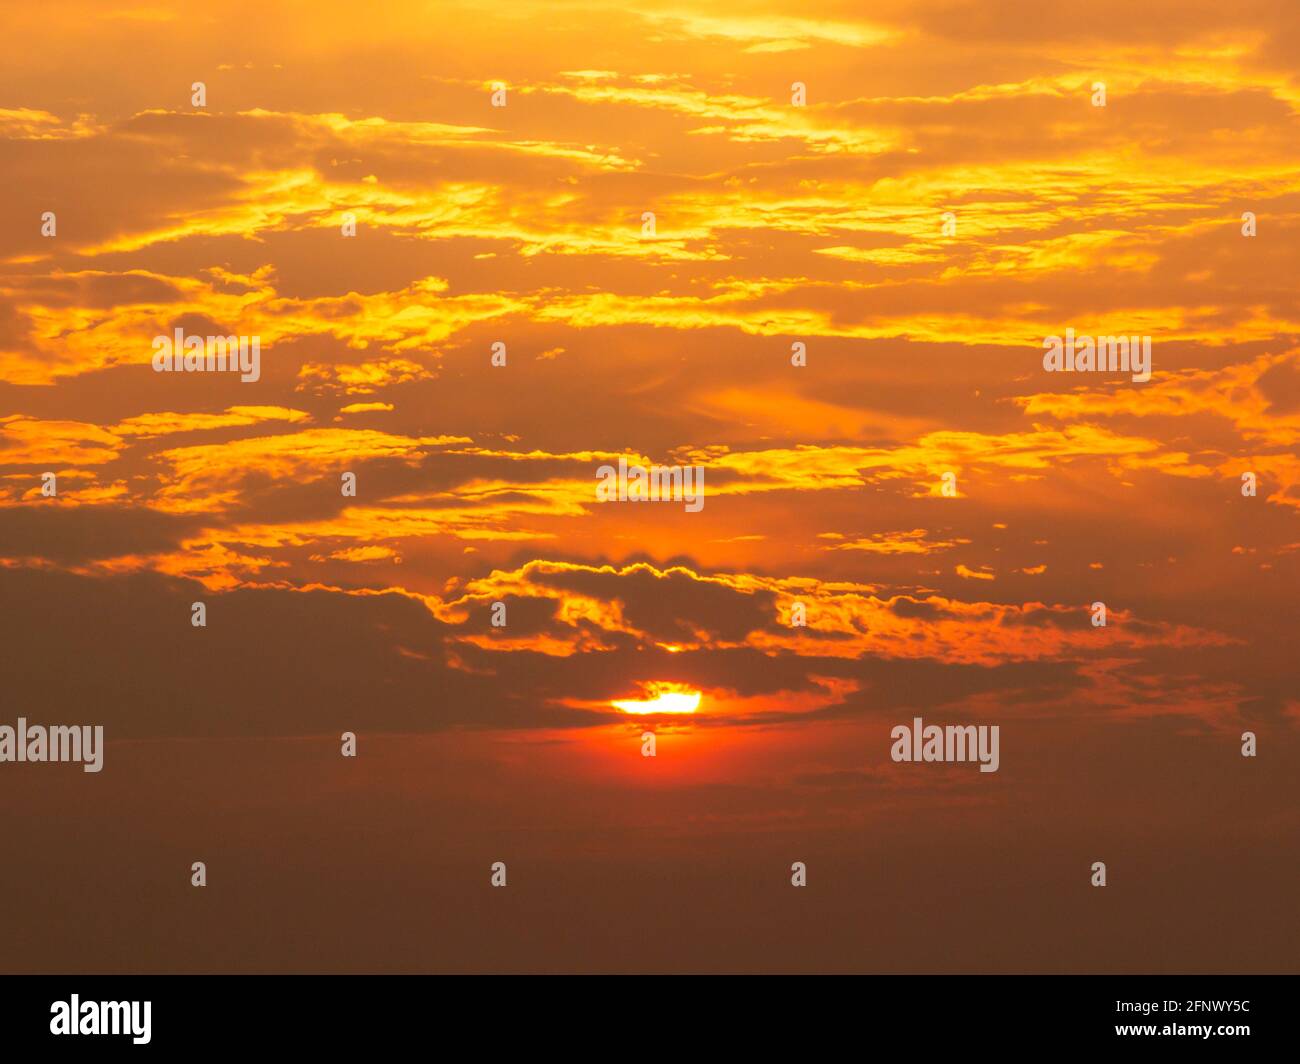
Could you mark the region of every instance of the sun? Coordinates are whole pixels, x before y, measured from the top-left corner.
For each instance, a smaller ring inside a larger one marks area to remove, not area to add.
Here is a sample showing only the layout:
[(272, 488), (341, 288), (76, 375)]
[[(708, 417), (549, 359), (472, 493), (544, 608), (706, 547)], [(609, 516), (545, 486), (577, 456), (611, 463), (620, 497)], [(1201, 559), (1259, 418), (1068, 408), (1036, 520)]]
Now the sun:
[(626, 713), (638, 715), (663, 714), (692, 714), (697, 710), (702, 698), (701, 692), (683, 684), (668, 682), (652, 682), (641, 685), (647, 698), (634, 700), (613, 700), (610, 704)]

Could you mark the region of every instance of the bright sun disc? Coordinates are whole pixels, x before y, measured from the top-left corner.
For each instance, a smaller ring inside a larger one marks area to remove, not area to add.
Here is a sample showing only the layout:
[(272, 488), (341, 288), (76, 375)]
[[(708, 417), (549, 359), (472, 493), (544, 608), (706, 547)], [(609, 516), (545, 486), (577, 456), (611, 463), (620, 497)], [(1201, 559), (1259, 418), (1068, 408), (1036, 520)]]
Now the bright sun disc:
[(648, 685), (647, 692), (651, 697), (639, 700), (613, 700), (611, 704), (626, 713), (639, 715), (658, 714), (688, 714), (696, 712), (701, 700), (701, 692), (674, 685)]

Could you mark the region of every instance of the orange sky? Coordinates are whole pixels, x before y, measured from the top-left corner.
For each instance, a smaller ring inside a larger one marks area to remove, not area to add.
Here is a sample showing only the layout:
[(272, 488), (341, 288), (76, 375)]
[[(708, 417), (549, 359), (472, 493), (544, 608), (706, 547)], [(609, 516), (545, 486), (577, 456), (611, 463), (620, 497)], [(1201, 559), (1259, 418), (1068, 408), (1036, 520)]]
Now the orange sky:
[[(166, 968), (938, 970), (1295, 969), (1296, 928), (1281, 934), (1250, 899), (1294, 896), (1300, 874), (1269, 863), (1300, 842), (1294, 783), (1300, 708), (1293, 646), (1300, 529), (1300, 9), (1293, 2), (731, 3), (338, 3), (124, 4), (53, 1), (0, 14), (7, 54), (0, 83), (0, 560), (7, 716), (105, 725), (109, 745), (102, 779), (51, 766), (0, 766), (0, 826), (30, 845), (30, 869), (0, 900), (40, 908), (75, 893), (48, 826), (87, 836), (78, 882), (127, 905), (122, 935), (29, 931), (0, 969), (143, 967), (141, 939)], [(1001, 726), (1002, 769), (891, 763), (888, 730), (913, 719)], [(618, 459), (705, 467), (706, 505), (598, 503), (595, 470)], [(1153, 375), (1045, 373), (1042, 340), (1066, 332), (1150, 336)], [(185, 333), (260, 336), (261, 376), (153, 372), (153, 337)], [(376, 926), (316, 954), (256, 929), (262, 904), (307, 934), (340, 903), (383, 908), (382, 889), (351, 865), (401, 885)], [(186, 954), (148, 920), (195, 921), (185, 870), (207, 852), (225, 885)], [(1242, 919), (1241, 938), (1169, 945), (1161, 935), (1212, 910)], [(421, 903), (438, 890), (445, 951), (419, 952), (400, 930)], [(616, 706), (666, 689), (702, 693), (694, 714), (630, 717)], [(508, 903), (478, 896), (496, 859), (519, 863)], [(878, 932), (915, 908), (948, 914), (920, 938)], [(826, 901), (791, 900), (789, 862), (802, 858)], [(1079, 885), (1108, 854), (1116, 884), (1104, 904)], [(558, 904), (573, 934), (524, 931)], [(663, 915), (695, 897), (708, 931)], [(337, 757), (342, 729), (362, 737), (355, 764)], [(747, 932), (767, 920), (776, 944), (766, 953)], [(1240, 757), (1242, 731), (1258, 733), (1260, 758)], [(644, 729), (659, 731), (657, 757), (640, 756)]]

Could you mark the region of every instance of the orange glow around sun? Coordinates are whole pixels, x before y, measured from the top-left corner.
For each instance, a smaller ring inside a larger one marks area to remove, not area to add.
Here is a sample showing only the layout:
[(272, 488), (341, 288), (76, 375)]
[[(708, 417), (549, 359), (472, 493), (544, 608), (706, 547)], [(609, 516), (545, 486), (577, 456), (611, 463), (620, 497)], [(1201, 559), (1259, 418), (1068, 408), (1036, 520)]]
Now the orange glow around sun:
[(639, 715), (660, 714), (692, 714), (698, 709), (702, 696), (701, 692), (682, 684), (663, 682), (656, 682), (642, 685), (647, 698), (634, 700), (613, 700), (610, 704), (626, 713)]

